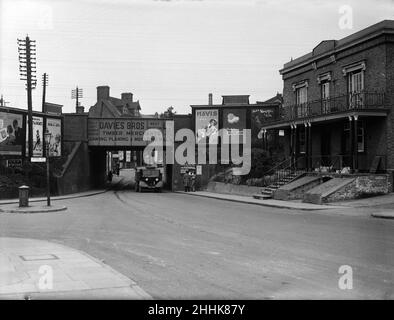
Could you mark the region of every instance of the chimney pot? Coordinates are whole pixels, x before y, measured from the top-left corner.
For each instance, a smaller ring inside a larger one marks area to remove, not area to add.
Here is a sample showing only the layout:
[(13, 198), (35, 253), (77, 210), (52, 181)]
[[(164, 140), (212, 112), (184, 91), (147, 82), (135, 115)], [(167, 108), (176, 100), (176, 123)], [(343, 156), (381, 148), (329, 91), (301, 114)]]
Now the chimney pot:
[(209, 95), (208, 104), (211, 105), (213, 104), (213, 97), (212, 93), (209, 93)]

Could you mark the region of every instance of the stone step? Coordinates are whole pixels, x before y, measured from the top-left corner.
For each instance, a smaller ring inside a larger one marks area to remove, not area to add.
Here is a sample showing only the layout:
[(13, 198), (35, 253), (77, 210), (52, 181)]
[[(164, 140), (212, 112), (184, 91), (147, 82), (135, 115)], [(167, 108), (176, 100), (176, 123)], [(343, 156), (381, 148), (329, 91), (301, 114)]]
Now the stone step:
[(261, 194), (253, 194), (253, 198), (263, 200), (268, 199), (272, 199), (272, 196), (271, 195)]
[(267, 188), (265, 188), (261, 190), (261, 194), (272, 194), (275, 189)]

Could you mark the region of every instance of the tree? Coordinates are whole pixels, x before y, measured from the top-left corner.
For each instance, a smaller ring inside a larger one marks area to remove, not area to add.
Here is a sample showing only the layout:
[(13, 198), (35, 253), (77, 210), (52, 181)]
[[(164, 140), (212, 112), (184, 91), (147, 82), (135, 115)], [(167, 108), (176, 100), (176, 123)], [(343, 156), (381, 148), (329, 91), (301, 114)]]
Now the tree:
[(169, 106), (171, 107), (168, 107), (166, 111), (160, 115), (160, 118), (173, 118), (176, 113), (176, 111), (174, 111), (174, 107), (173, 106)]

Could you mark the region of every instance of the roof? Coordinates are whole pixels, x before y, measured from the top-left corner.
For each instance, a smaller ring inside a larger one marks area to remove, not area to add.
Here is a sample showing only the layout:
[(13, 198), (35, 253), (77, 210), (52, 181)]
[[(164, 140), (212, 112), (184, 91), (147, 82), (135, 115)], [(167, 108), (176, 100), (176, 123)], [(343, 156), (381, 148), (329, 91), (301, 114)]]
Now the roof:
[(225, 105), (230, 105), (237, 104), (235, 105), (244, 104), (248, 105), (249, 103), (249, 99), (250, 95), (222, 95), (222, 104)]
[(135, 116), (135, 110), (139, 111), (141, 109), (139, 101), (134, 102), (130, 101), (124, 101), (117, 98), (111, 97), (108, 99), (103, 99), (99, 101), (93, 106), (89, 110), (89, 115), (92, 117), (118, 117), (131, 116)]
[(322, 56), (335, 53), (335, 52), (346, 49), (348, 47), (367, 40), (385, 33), (394, 33), (394, 20), (384, 20), (382, 21), (350, 35), (346, 37), (339, 40), (325, 40), (321, 42), (310, 52), (304, 55), (290, 61), (284, 64), (283, 69), (279, 70), (281, 74), (285, 72), (289, 69), (291, 69), (304, 63), (310, 62)]
[(62, 108), (63, 106), (64, 105), (54, 103), (46, 102), (45, 101), (45, 105), (57, 107)]
[(263, 101), (258, 101), (255, 103), (260, 104), (282, 104), (283, 102), (283, 98), (282, 94), (278, 93), (275, 96), (267, 100)]

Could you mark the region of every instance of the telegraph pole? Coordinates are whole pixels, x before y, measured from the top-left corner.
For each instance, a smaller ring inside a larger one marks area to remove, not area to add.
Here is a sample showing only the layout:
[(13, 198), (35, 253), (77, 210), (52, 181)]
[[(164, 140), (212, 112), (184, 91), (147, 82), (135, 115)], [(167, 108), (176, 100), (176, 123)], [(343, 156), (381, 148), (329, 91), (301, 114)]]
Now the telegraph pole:
[(45, 110), (46, 93), (46, 88), (48, 84), (48, 77), (47, 73), (44, 73), (42, 77), (43, 92), (42, 103), (42, 111), (44, 114)]
[(71, 97), (72, 99), (76, 99), (76, 111), (79, 105), (79, 98), (82, 98), (83, 96), (83, 89), (79, 89), (77, 85), (76, 89), (73, 89), (71, 93)]
[(17, 39), (18, 45), (19, 58), (20, 66), (20, 72), (21, 80), (26, 81), (28, 111), (28, 155), (30, 159), (33, 155), (33, 127), (32, 104), (32, 90), (36, 88), (36, 56), (36, 49), (35, 40), (31, 40), (27, 35), (25, 39)]
[(3, 97), (3, 95), (1, 95), (0, 102), (0, 107), (6, 107), (6, 104), (10, 103), (6, 101), (5, 101)]

